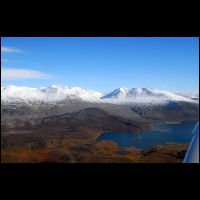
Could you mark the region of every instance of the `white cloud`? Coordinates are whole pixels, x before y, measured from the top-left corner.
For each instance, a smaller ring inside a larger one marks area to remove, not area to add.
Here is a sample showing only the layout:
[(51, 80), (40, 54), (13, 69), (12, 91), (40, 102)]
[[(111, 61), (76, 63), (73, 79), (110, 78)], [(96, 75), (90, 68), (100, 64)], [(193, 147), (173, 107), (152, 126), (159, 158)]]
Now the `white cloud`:
[(52, 77), (52, 75), (44, 73), (39, 71), (33, 70), (23, 69), (7, 68), (2, 68), (1, 71), (1, 78), (5, 80), (22, 79), (48, 79)]
[(13, 47), (9, 47), (1, 46), (1, 52), (10, 53), (19, 53), (23, 52), (23, 51), (17, 48)]

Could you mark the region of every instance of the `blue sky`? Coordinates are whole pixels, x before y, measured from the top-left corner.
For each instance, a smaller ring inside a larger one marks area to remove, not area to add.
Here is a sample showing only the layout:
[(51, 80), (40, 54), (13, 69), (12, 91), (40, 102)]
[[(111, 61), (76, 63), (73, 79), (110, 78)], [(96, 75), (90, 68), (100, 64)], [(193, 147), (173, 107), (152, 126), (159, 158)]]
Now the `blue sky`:
[(173, 91), (189, 92), (199, 90), (199, 38), (191, 37), (171, 37), (169, 38), (157, 37), (69, 37), (3, 37), (1, 40), (1, 61), (2, 77), (1, 84), (6, 85), (11, 84), (20, 86), (37, 87), (52, 85), (78, 86), (84, 88), (96, 90), (102, 92), (108, 92), (120, 87), (146, 87), (163, 89)]

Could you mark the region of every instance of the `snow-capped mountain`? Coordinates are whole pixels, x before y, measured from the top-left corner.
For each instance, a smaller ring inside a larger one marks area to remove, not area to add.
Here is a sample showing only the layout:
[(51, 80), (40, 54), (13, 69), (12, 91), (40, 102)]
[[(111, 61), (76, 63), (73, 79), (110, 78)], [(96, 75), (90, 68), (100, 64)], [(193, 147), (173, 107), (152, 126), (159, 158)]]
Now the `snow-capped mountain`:
[(145, 88), (130, 88), (132, 89), (124, 88), (123, 87), (117, 89), (112, 92), (105, 95), (100, 98), (104, 100), (104, 101), (111, 102), (121, 103), (126, 102), (135, 102), (139, 103), (148, 102), (152, 102), (150, 103), (157, 102), (155, 103), (170, 101), (180, 101), (193, 102), (193, 103), (198, 102), (190, 98), (183, 96), (170, 92), (164, 90)]
[[(27, 123), (33, 125), (41, 124), (46, 117), (63, 115), (67, 113), (75, 113), (87, 109), (93, 109), (91, 117), (96, 117), (97, 122), (102, 113), (94, 109), (98, 109), (103, 111), (105, 115), (113, 116), (122, 120), (131, 120), (139, 122), (159, 120), (164, 121), (198, 120), (199, 100), (195, 100), (163, 90), (144, 88), (134, 88), (130, 89), (126, 88), (119, 88), (110, 93), (105, 95), (96, 91), (88, 90), (77, 87), (69, 87), (53, 86), (37, 88), (33, 88), (12, 86), (8, 86), (4, 87), (1, 87), (1, 114), (2, 118), (1, 123), (5, 128), (21, 127), (25, 126)], [(87, 117), (84, 112), (75, 120), (81, 120)], [(85, 112), (88, 114), (89, 111)]]
[(1, 100), (6, 101), (21, 101), (19, 100), (28, 101), (41, 101), (48, 102), (61, 101), (67, 99), (77, 99), (85, 101), (98, 101), (102, 95), (101, 93), (95, 91), (83, 89), (78, 87), (68, 87), (54, 86), (54, 85), (47, 87), (35, 88), (23, 87), (19, 87), (11, 85), (5, 87), (1, 87)]
[(54, 102), (62, 101), (67, 100), (78, 100), (91, 102), (120, 104), (127, 103), (164, 103), (167, 101), (182, 101), (194, 103), (199, 103), (198, 99), (195, 99), (191, 97), (157, 89), (141, 88), (131, 88), (131, 89), (123, 87), (117, 89), (105, 95), (99, 92), (80, 88), (81, 87), (75, 87), (57, 86), (53, 85), (48, 87), (34, 88), (25, 87), (21, 87), (10, 85), (11, 86), (1, 87), (1, 101), (8, 102), (31, 101)]

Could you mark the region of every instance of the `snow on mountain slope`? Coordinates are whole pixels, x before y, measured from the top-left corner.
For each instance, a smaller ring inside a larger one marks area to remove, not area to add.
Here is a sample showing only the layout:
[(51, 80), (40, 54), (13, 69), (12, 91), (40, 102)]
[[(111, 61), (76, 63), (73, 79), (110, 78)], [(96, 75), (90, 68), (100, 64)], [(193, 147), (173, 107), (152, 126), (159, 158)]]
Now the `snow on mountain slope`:
[(86, 101), (98, 101), (102, 95), (101, 93), (90, 90), (86, 90), (78, 87), (71, 87), (73, 88), (67, 87), (62, 87), (51, 85), (53, 86), (39, 88), (19, 87), (11, 85), (5, 87), (1, 87), (1, 100), (6, 101), (21, 101), (19, 100), (28, 101), (45, 101), (43, 102), (61, 101), (67, 99), (78, 99)]
[(195, 92), (176, 92), (177, 95), (184, 96), (184, 97), (196, 100), (199, 100), (199, 93)]
[(164, 103), (167, 101), (184, 101), (189, 102), (198, 103), (198, 101), (193, 100), (189, 98), (179, 95), (163, 90), (156, 89), (142, 88), (130, 88), (132, 89), (124, 88), (119, 88), (110, 93), (107, 94), (101, 97), (101, 99), (107, 102), (116, 103), (120, 103), (118, 104), (125, 103), (150, 103)]
[(174, 93), (162, 90), (157, 89), (141, 88), (130, 88), (132, 89), (122, 87), (117, 89), (112, 92), (105, 95), (99, 92), (84, 89), (77, 87), (54, 86), (54, 85), (48, 87), (34, 88), (25, 87), (21, 87), (10, 85), (11, 86), (1, 87), (1, 100), (6, 102), (29, 101), (57, 102), (69, 99), (73, 99), (92, 102), (97, 102), (118, 104), (131, 103), (152, 103), (150, 104), (159, 103), (165, 103), (169, 101), (182, 101), (194, 103), (198, 103), (199, 101), (188, 97), (179, 95)]

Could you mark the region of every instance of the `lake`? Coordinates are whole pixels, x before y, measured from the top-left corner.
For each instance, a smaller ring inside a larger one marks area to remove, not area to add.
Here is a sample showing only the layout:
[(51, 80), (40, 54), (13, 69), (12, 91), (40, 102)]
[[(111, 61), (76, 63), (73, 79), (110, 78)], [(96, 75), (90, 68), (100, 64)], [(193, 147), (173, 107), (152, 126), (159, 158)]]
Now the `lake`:
[(127, 147), (129, 146), (133, 146), (139, 149), (143, 149), (148, 148), (155, 145), (166, 142), (181, 143), (190, 143), (193, 136), (192, 132), (197, 122), (182, 122), (178, 124), (155, 124), (151, 130), (145, 130), (138, 132), (105, 132), (100, 135), (97, 140), (99, 141), (104, 140), (111, 140), (118, 144), (119, 146), (123, 146)]

